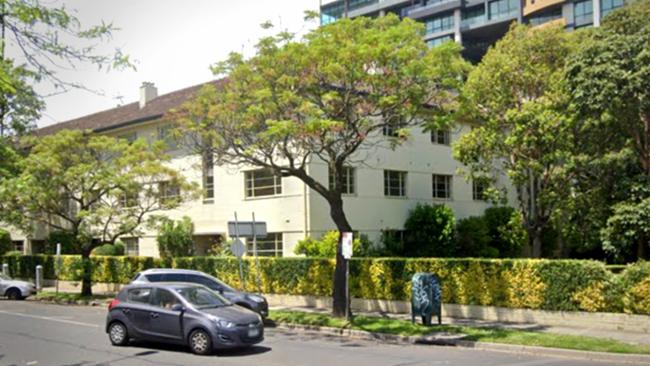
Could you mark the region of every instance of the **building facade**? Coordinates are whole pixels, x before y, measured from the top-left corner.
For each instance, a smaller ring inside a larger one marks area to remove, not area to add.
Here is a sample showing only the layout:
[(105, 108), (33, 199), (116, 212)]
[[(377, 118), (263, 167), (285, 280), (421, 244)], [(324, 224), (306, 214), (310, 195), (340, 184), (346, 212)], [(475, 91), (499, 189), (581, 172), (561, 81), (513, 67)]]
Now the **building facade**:
[(602, 18), (615, 9), (624, 5), (624, 0), (338, 0), (321, 5), (321, 24), (327, 24), (345, 16), (352, 17), (364, 16), (373, 17), (382, 16), (390, 13), (416, 20), (425, 24), (424, 42), (432, 46), (452, 40), (462, 44), (464, 56), (475, 63), (484, 55), (488, 48), (504, 35), (513, 21), (529, 24), (536, 26), (546, 24), (560, 24), (569, 29), (575, 29), (587, 26), (599, 26)]
[[(203, 187), (203, 197), (185, 204), (174, 210), (162, 213), (175, 220), (189, 215), (195, 226), (195, 242), (197, 255), (208, 254), (212, 247), (228, 239), (227, 221), (233, 221), (236, 212), (240, 221), (251, 220), (253, 212), (256, 220), (267, 222), (267, 238), (258, 241), (258, 254), (273, 256), (293, 256), (295, 243), (308, 236), (317, 238), (335, 226), (329, 215), (329, 205), (319, 194), (311, 190), (297, 178), (277, 176), (269, 171), (252, 167), (242, 168), (214, 165), (211, 159), (191, 153), (168, 137), (174, 122), (165, 119), (165, 112), (180, 105), (199, 90), (197, 86), (158, 96), (156, 88), (151, 83), (143, 83), (140, 101), (112, 109), (40, 129), (37, 134), (51, 134), (63, 129), (83, 129), (130, 140), (141, 138), (152, 141), (162, 139), (167, 141), (172, 159), (170, 164), (192, 181)], [(406, 143), (395, 150), (380, 145), (368, 152), (363, 166), (346, 167), (344, 206), (346, 214), (353, 228), (378, 243), (383, 231), (401, 231), (409, 211), (419, 203), (432, 204), (445, 204), (452, 208), (457, 218), (479, 215), (490, 205), (482, 198), (482, 187), (459, 175), (460, 164), (452, 158), (450, 144), (464, 132), (463, 128), (428, 132), (415, 129)], [(155, 232), (149, 231), (139, 238), (123, 237), (128, 255), (158, 256)], [(44, 227), (32, 233), (11, 232), (16, 248), (27, 253), (41, 252), (47, 231)], [(329, 181), (328, 166), (322, 162), (310, 161), (307, 172), (326, 185)], [(168, 195), (179, 194), (175, 189), (164, 189)], [(387, 139), (380, 133), (376, 138)]]

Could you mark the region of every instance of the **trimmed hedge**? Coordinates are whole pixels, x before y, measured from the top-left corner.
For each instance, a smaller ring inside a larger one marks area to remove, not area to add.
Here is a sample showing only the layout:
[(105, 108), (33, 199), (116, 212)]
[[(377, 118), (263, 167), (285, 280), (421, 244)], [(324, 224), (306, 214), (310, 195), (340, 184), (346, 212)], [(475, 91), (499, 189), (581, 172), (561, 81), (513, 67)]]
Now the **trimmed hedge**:
[[(350, 261), (352, 296), (369, 299), (410, 300), (410, 277), (417, 272), (435, 272), (442, 280), (443, 302), (448, 303), (569, 311), (578, 310), (591, 311), (623, 312), (650, 315), (650, 262), (640, 262), (629, 266), (619, 274), (612, 274), (602, 262), (582, 260), (482, 259), (398, 258), (357, 258)], [(335, 263), (333, 259), (317, 258), (259, 258), (259, 269), (254, 260), (248, 259), (243, 262), (247, 290), (256, 291), (256, 274), (260, 275), (260, 291), (266, 293), (330, 296)], [(91, 260), (93, 267), (92, 281), (97, 282), (128, 283), (137, 272), (148, 268), (165, 267), (195, 269), (214, 275), (237, 288), (242, 288), (239, 278), (239, 263), (237, 259), (224, 257), (198, 257), (163, 259), (147, 257), (111, 257), (93, 256)], [(32, 256), (4, 256), (1, 262), (9, 264), (11, 276), (24, 278), (33, 277), (35, 265), (43, 265), (45, 278), (54, 279), (54, 256), (36, 255)], [(63, 256), (62, 280), (78, 281), (81, 277), (81, 261), (79, 256)]]

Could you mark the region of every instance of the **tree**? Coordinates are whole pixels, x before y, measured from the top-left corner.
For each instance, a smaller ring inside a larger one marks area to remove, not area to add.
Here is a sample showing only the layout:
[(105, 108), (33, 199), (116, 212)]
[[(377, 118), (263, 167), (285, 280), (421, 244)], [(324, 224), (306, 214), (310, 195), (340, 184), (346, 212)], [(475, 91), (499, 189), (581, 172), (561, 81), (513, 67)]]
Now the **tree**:
[(13, 250), (13, 247), (10, 234), (7, 230), (0, 229), (0, 256), (1, 256), (8, 252)]
[(91, 295), (91, 267), (89, 256), (94, 247), (104, 244), (113, 244), (121, 236), (141, 234), (142, 226), (156, 220), (156, 212), (174, 208), (193, 195), (194, 189), (179, 173), (165, 165), (168, 158), (164, 153), (163, 144), (157, 143), (150, 146), (143, 140), (138, 140), (130, 144), (125, 140), (78, 130), (64, 130), (54, 135), (26, 138), (25, 142), (31, 147), (29, 155), (20, 162), (20, 175), (0, 182), (0, 198), (6, 205), (0, 213), (4, 221), (13, 224), (27, 232), (33, 231), (34, 225), (40, 224), (53, 230), (67, 231), (75, 237), (80, 245), (84, 268), (82, 295)]
[(461, 138), (454, 146), (454, 157), (469, 167), (471, 176), (478, 178), (494, 175), (494, 171), (507, 174), (515, 189), (534, 258), (542, 255), (542, 236), (568, 186), (569, 175), (564, 174), (564, 164), (572, 144), (571, 118), (565, 112), (569, 102), (564, 88), (563, 68), (573, 47), (572, 37), (577, 36), (558, 27), (535, 29), (525, 25), (513, 25), (508, 33), (489, 50), (479, 65), (470, 73), (462, 91), (463, 103), (459, 118), (473, 126), (472, 130)]
[(161, 222), (159, 232), (157, 239), (158, 246), (161, 257), (165, 258), (180, 257), (188, 257), (194, 255), (194, 226), (190, 218), (186, 216), (179, 221), (177, 221), (166, 219)]
[[(214, 67), (215, 74), (227, 76), (220, 88), (206, 87), (194, 102), (179, 111), (177, 117), (184, 135), (197, 136), (197, 148), (211, 150), (219, 164), (270, 168), (275, 174), (296, 177), (326, 200), (330, 208), (330, 216), (340, 233), (353, 231), (343, 207), (344, 170), (346, 166), (363, 163), (371, 149), (381, 145), (394, 147), (406, 140), (408, 128), (430, 121), (444, 122), (454, 104), (457, 90), (469, 65), (460, 57), (460, 46), (453, 43), (430, 49), (421, 40), (423, 26), (409, 19), (401, 21), (394, 15), (373, 19), (365, 18), (345, 19), (317, 28), (298, 41), (287, 31), (258, 42), (256, 55), (246, 61), (241, 54), (234, 53)], [(339, 241), (333, 289), (333, 313), (339, 317), (345, 314), (345, 269)], [(307, 168), (312, 161), (321, 161), (327, 165), (333, 178), (333, 185), (318, 181)], [(392, 131), (389, 137), (382, 136), (382, 130)]]
[(631, 247), (629, 243), (636, 242), (636, 257), (647, 258), (650, 250), (650, 224), (647, 219), (650, 194), (650, 26), (650, 0), (639, 0), (631, 3), (607, 16), (601, 27), (592, 31), (592, 36), (584, 40), (566, 67), (566, 78), (574, 107), (579, 115), (576, 127), (584, 137), (576, 145), (578, 150), (575, 169), (586, 183), (577, 192), (581, 197), (596, 198), (588, 201), (593, 208), (599, 197), (593, 197), (589, 192), (598, 191), (605, 197), (597, 223), (607, 225), (600, 235), (607, 251), (618, 256)]

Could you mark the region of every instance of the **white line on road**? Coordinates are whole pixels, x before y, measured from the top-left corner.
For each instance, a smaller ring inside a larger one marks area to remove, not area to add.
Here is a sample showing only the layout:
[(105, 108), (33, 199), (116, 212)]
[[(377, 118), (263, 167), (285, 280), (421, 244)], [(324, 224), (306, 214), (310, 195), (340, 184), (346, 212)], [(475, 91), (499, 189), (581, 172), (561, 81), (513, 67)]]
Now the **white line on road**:
[(6, 314), (11, 315), (31, 318), (58, 322), (88, 327), (99, 328), (100, 326), (96, 324), (80, 322), (50, 317), (40, 316), (28, 314), (5, 311), (0, 310), (0, 314)]

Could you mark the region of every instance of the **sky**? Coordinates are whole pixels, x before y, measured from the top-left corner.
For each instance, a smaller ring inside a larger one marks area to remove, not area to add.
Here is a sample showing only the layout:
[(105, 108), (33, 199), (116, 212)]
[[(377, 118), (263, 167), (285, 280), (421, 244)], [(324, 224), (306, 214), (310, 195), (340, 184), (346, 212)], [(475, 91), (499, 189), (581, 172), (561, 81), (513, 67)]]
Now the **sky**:
[[(82, 90), (74, 90), (61, 94), (53, 94), (54, 90), (51, 85), (41, 83), (35, 86), (38, 93), (45, 96), (46, 107), (38, 123), (39, 127), (68, 120), (136, 101), (139, 97), (139, 88), (143, 81), (152, 82), (157, 86), (159, 95), (215, 79), (209, 69), (210, 65), (226, 58), (231, 51), (243, 52), (249, 56), (253, 54), (256, 41), (262, 36), (271, 34), (259, 26), (267, 20), (272, 22), (277, 28), (299, 33), (304, 33), (317, 25), (313, 22), (305, 23), (304, 10), (318, 10), (319, 0), (159, 0), (63, 0), (59, 1), (44, 1), (45, 4), (63, 5), (77, 16), (82, 25), (89, 26), (105, 22), (120, 28), (102, 51), (109, 52), (118, 47), (134, 61), (136, 70), (114, 71), (107, 72), (88, 65), (78, 65), (75, 70), (65, 69), (58, 70), (58, 75), (68, 81), (80, 82), (95, 93)], [(10, 47), (8, 56), (12, 56)]]

